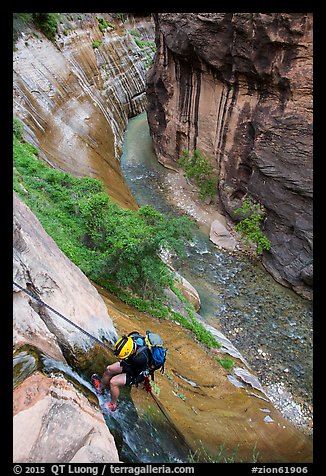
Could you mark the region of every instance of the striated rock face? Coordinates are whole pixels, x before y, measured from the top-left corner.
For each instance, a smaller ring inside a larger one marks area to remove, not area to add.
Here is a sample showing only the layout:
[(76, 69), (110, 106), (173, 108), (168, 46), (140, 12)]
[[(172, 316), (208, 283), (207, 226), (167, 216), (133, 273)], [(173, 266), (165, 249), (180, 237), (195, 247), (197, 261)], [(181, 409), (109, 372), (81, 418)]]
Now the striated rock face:
[[(96, 353), (94, 349), (94, 341), (70, 324), (14, 286), (13, 313), (14, 359), (15, 366), (14, 377), (15, 382), (14, 401), (14, 462), (86, 462), (119, 461), (113, 438), (106, 426), (99, 409), (94, 402), (85, 396), (85, 382), (78, 385), (68, 382), (64, 376), (68, 368), (66, 359), (77, 361), (82, 357), (83, 367), (89, 366), (94, 372), (95, 366), (94, 357)], [(104, 303), (98, 292), (78, 268), (66, 258), (52, 239), (46, 233), (29, 208), (14, 194), (13, 227), (14, 231), (13, 246), (13, 278), (15, 282), (32, 293), (76, 324), (99, 339), (105, 338), (110, 342), (117, 340), (117, 335)], [(43, 370), (45, 359), (57, 368), (64, 369), (64, 374), (59, 377), (41, 375), (38, 369)]]
[[(121, 154), (123, 137), (128, 118), (142, 112), (145, 107), (145, 85), (146, 63), (151, 50), (147, 47), (139, 48), (135, 42), (135, 37), (129, 32), (136, 32), (143, 41), (154, 40), (153, 23), (150, 18), (136, 20), (132, 18), (123, 24), (111, 18), (109, 14), (91, 14), (73, 15), (74, 20), (68, 20), (64, 13), (55, 44), (51, 42), (40, 32), (26, 30), (17, 42), (13, 60), (14, 113), (24, 123), (26, 136), (40, 151), (46, 161), (76, 176), (91, 176), (101, 180), (107, 185), (109, 195), (123, 207), (136, 208), (135, 201), (125, 183), (119, 167), (119, 158)], [(112, 25), (102, 33), (99, 28), (98, 17), (103, 18)], [(97, 48), (93, 47), (94, 42), (102, 42)]]
[(157, 51), (154, 65), (148, 77), (148, 118), (159, 162), (174, 168), (182, 150), (200, 149), (207, 153), (219, 179), (218, 191), (222, 206), (231, 217), (247, 193), (265, 206), (267, 214), (264, 232), (272, 242), (271, 252), (264, 254), (263, 263), (276, 279), (308, 298), (312, 297), (312, 38), (312, 15), (296, 13), (162, 13), (155, 15)]

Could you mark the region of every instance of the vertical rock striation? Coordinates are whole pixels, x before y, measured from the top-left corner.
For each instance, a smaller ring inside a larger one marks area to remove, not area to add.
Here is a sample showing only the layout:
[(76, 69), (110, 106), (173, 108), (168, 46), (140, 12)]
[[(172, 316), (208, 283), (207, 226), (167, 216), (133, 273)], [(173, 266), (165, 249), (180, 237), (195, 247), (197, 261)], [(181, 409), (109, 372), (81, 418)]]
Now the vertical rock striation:
[(218, 189), (221, 203), (228, 214), (235, 219), (234, 211), (247, 193), (262, 204), (268, 213), (264, 231), (272, 243), (271, 251), (263, 255), (263, 263), (276, 279), (307, 298), (312, 298), (312, 49), (312, 15), (297, 13), (161, 13), (155, 15), (157, 51), (154, 65), (148, 77), (148, 118), (158, 160), (167, 166), (174, 168), (182, 150), (201, 149), (208, 154), (219, 180)]
[[(146, 97), (145, 86), (146, 64), (148, 60), (148, 47), (140, 48), (135, 41), (135, 37), (129, 32), (136, 32), (144, 42), (154, 38), (152, 19), (132, 18), (123, 23), (111, 18), (109, 14), (90, 13), (79, 15), (63, 15), (55, 42), (49, 41), (43, 34), (27, 28), (16, 44), (13, 61), (14, 114), (23, 121), (28, 139), (40, 150), (42, 157), (53, 165), (77, 176), (92, 176), (101, 180), (105, 183), (112, 198), (124, 207), (136, 208), (136, 203), (124, 181), (119, 165), (124, 133), (128, 119), (144, 110)], [(108, 25), (104, 32), (100, 31), (98, 18), (105, 18)]]

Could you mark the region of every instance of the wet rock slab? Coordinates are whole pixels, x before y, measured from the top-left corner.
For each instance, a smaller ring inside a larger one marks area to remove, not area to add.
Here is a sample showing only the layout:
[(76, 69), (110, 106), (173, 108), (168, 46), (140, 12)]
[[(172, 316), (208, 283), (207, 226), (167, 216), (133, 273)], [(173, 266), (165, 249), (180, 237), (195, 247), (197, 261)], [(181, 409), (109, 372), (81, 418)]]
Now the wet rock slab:
[[(261, 392), (256, 381), (251, 376), (251, 383), (255, 384), (256, 388), (244, 381), (249, 379), (242, 369), (243, 387), (236, 387), (228, 378), (229, 374), (215, 359), (215, 354), (210, 353), (195, 340), (193, 334), (172, 322), (159, 320), (130, 308), (105, 291), (98, 288), (120, 333), (127, 333), (136, 329), (142, 331), (149, 329), (159, 332), (168, 347), (168, 356), (164, 376), (157, 372), (155, 376), (155, 384), (159, 389), (159, 400), (165, 411), (178, 430), (182, 434), (190, 448), (197, 451), (199, 440), (210, 454), (215, 455), (222, 443), (232, 450), (238, 447), (238, 459), (249, 462), (255, 446), (259, 454), (259, 462), (312, 462), (312, 440), (295, 428), (289, 421), (285, 420), (265, 394)], [(132, 389), (131, 395), (139, 407), (145, 406), (150, 398), (143, 389)], [(264, 413), (261, 408), (268, 410)], [(268, 412), (269, 419), (265, 419)]]

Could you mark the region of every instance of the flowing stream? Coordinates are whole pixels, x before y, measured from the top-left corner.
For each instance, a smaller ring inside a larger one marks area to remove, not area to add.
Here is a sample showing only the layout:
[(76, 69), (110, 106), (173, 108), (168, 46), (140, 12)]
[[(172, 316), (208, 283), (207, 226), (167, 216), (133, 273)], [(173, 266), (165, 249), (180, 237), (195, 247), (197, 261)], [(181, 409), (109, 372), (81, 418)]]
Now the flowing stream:
[[(121, 461), (128, 463), (183, 463), (188, 461), (189, 449), (175, 427), (167, 421), (159, 408), (151, 401), (151, 405), (147, 403), (143, 409), (136, 409), (130, 394), (130, 387), (121, 389), (121, 397), (119, 403), (119, 411), (115, 414), (110, 414), (104, 410), (104, 404), (111, 399), (108, 392), (98, 397), (105, 421), (115, 441)], [(20, 384), (30, 375), (37, 370), (50, 376), (62, 374), (67, 380), (72, 382), (87, 397), (87, 391), (94, 393), (94, 389), (90, 383), (90, 379), (85, 376), (83, 372), (74, 370), (70, 365), (60, 362), (46, 355), (29, 345), (24, 345), (14, 353), (13, 364), (14, 387)]]
[[(264, 269), (259, 262), (242, 254), (234, 255), (217, 247), (209, 240), (207, 231), (194, 226), (192, 243), (187, 247), (187, 259), (183, 261), (175, 259), (173, 265), (198, 291), (202, 305), (199, 313), (206, 322), (223, 332), (241, 352), (257, 375), (267, 394), (279, 410), (300, 429), (307, 434), (312, 435), (312, 370), (313, 362), (312, 303), (300, 297), (290, 290), (277, 283)], [(157, 162), (149, 132), (146, 112), (129, 120), (125, 136), (123, 152), (121, 159), (121, 168), (129, 187), (140, 206), (149, 204), (162, 213), (179, 216), (186, 213), (169, 199), (166, 176), (175, 172), (168, 170)]]

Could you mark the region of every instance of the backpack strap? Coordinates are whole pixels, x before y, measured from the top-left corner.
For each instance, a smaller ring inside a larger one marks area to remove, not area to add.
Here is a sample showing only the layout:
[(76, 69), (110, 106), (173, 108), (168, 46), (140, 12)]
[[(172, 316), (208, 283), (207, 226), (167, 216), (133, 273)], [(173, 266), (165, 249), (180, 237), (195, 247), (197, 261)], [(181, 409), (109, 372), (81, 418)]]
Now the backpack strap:
[(138, 331), (133, 331), (131, 332), (126, 336), (131, 337), (140, 336), (142, 337)]
[(151, 350), (152, 347), (163, 347), (163, 343), (162, 339), (158, 334), (154, 334), (147, 330), (146, 333), (145, 337), (144, 335), (145, 342)]
[[(135, 355), (137, 356), (138, 355), (145, 350), (148, 350), (148, 346), (147, 345), (143, 345), (143, 346), (138, 347)], [(144, 355), (146, 356), (147, 364), (148, 366), (149, 362), (149, 359), (148, 352), (145, 352)]]

